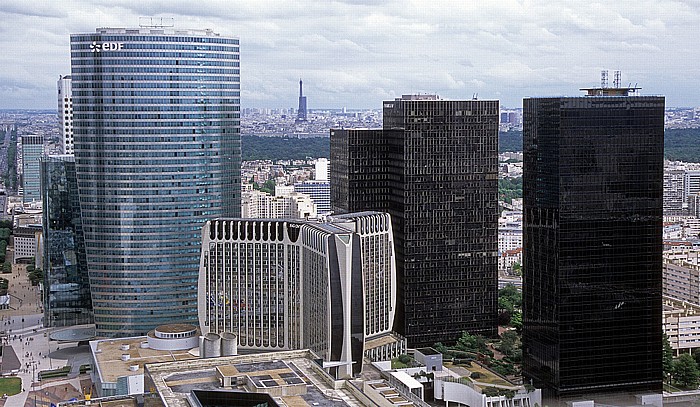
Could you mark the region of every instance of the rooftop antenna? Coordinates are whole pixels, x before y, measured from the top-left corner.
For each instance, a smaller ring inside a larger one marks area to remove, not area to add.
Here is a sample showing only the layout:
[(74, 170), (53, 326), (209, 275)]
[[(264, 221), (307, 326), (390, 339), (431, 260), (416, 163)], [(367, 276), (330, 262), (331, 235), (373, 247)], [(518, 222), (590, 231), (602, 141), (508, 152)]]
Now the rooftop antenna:
[(166, 17), (139, 17), (139, 26), (142, 28), (157, 28), (174, 27), (174, 18)]
[(608, 70), (602, 70), (601, 73), (601, 88), (603, 89), (608, 88)]
[(621, 84), (621, 71), (619, 70), (615, 70), (614, 73), (613, 87), (616, 88), (620, 88)]

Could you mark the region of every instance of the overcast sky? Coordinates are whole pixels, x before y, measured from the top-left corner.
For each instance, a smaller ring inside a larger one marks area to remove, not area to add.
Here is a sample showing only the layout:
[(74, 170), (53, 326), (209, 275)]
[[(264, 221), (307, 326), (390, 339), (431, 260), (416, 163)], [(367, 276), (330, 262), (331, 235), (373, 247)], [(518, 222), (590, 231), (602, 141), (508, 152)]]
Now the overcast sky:
[(643, 94), (666, 94), (668, 106), (700, 106), (700, 1), (646, 0), (585, 1), (581, 0), (455, 0), (377, 1), (367, 0), (321, 1), (145, 0), (0, 0), (0, 108), (55, 108), (57, 76), (70, 73), (69, 34), (95, 31), (97, 27), (138, 27), (140, 16), (173, 18), (176, 28), (211, 28), (223, 35), (241, 38), (241, 107), (297, 107), (298, 79), (303, 78), (309, 108), (381, 108), (381, 101), (406, 93), (430, 92), (448, 99), (472, 98), (475, 93), (481, 99), (501, 99), (501, 106), (518, 107), (526, 96), (579, 95), (578, 88), (599, 85), (601, 68), (610, 70), (610, 83), (615, 69), (622, 71), (622, 84), (639, 84)]

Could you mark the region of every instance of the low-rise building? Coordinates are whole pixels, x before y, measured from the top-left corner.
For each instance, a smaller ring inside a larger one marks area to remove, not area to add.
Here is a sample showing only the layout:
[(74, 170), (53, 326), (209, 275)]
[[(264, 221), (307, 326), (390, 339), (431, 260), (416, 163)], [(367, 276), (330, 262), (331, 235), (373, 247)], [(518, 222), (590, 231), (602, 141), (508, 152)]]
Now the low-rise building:
[(14, 228), (13, 233), (14, 255), (13, 260), (15, 263), (19, 260), (36, 258), (37, 254), (37, 249), (41, 247), (41, 238), (42, 230), (41, 223), (37, 225), (30, 225)]
[(700, 346), (700, 305), (664, 296), (663, 323), (664, 331), (668, 339), (669, 343), (677, 357), (680, 353), (695, 353)]
[(500, 254), (499, 259), (499, 271), (508, 272), (512, 271), (514, 264), (522, 264), (522, 247), (514, 249), (505, 251)]
[(190, 360), (198, 357), (199, 338), (200, 330), (194, 326), (187, 324), (172, 324), (161, 326), (150, 332), (146, 336), (90, 341), (92, 362), (91, 377), (98, 397), (105, 397), (123, 395), (135, 395), (144, 394), (144, 368), (147, 363)]
[(700, 250), (694, 249), (666, 250), (663, 255), (663, 295), (694, 304), (700, 304), (700, 269), (699, 258)]
[(281, 194), (273, 195), (257, 190), (248, 189), (242, 192), (241, 205), (241, 213), (244, 218), (254, 218), (277, 219), (281, 218), (294, 219), (308, 219), (317, 217), (317, 207), (308, 195), (292, 191)]

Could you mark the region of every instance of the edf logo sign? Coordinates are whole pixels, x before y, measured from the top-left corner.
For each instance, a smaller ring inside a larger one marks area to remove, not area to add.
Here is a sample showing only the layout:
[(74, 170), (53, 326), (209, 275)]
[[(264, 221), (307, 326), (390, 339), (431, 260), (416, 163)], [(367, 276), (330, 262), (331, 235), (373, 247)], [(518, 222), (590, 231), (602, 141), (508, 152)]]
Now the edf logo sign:
[(90, 49), (93, 53), (97, 52), (98, 53), (102, 51), (115, 51), (123, 49), (123, 44), (121, 43), (108, 42), (100, 43), (94, 42), (90, 45)]

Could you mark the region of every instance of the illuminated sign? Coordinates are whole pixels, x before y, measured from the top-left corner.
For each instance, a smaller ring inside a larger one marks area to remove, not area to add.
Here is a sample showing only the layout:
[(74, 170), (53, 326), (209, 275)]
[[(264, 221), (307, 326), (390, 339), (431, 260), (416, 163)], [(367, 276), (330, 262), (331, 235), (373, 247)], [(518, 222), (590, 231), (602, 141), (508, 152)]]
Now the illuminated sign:
[(95, 53), (99, 53), (102, 51), (117, 51), (123, 49), (123, 44), (114, 42), (102, 42), (104, 43), (93, 42), (90, 46), (91, 52)]

